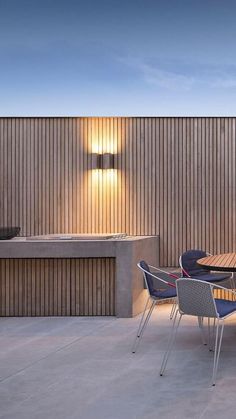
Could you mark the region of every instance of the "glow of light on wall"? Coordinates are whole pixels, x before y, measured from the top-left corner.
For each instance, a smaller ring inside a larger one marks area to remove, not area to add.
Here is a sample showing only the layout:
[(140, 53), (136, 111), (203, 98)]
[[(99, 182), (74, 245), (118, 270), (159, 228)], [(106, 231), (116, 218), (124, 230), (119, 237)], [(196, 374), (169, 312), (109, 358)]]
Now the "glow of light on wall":
[(104, 154), (106, 153), (117, 154), (120, 150), (119, 151), (120, 145), (120, 139), (119, 141), (120, 136), (118, 133), (117, 127), (113, 126), (111, 128), (109, 121), (97, 122), (95, 119), (90, 126), (88, 130), (88, 140), (87, 144), (88, 148), (88, 153)]
[(101, 170), (103, 169), (96, 169), (91, 171), (92, 181), (93, 187), (98, 187), (102, 184), (107, 186), (108, 187), (113, 187), (113, 188), (117, 186), (117, 170), (113, 169)]
[(101, 140), (99, 141), (95, 139), (93, 141), (92, 139), (91, 149), (91, 153), (102, 154), (109, 153), (113, 154), (117, 154), (117, 144), (113, 143), (115, 142), (111, 140)]

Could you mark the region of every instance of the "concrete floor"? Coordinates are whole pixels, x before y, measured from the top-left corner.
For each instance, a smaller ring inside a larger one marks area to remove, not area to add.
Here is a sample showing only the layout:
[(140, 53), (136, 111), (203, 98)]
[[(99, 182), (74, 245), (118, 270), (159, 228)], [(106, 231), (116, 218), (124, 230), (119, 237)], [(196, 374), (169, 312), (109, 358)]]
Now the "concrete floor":
[(184, 318), (180, 327), (175, 347), (164, 377), (159, 377), (159, 369), (165, 348), (171, 323), (169, 317), (170, 305), (163, 305), (155, 310), (137, 353), (132, 355), (130, 350), (140, 317), (132, 319), (98, 318), (0, 318), (0, 418), (9, 419), (152, 419), (160, 418), (183, 419), (203, 418), (207, 419), (216, 418), (232, 419), (236, 417), (236, 315), (228, 320), (225, 329), (216, 387), (210, 385), (213, 355), (201, 343), (200, 334), (194, 318)]

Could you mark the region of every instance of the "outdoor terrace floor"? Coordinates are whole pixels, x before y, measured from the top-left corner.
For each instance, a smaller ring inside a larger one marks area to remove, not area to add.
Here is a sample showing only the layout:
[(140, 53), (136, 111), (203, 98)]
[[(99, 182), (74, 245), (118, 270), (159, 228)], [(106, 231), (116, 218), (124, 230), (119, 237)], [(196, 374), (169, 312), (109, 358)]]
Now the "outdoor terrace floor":
[(136, 354), (131, 354), (131, 347), (140, 317), (131, 319), (74, 317), (55, 318), (0, 318), (0, 351), (0, 418), (10, 419), (131, 419), (181, 418), (228, 419), (236, 417), (236, 315), (228, 320), (225, 328), (216, 387), (210, 386), (213, 355), (201, 342), (200, 334), (195, 318), (185, 317), (180, 326), (175, 347), (164, 377), (159, 377), (159, 369), (166, 345), (171, 323), (169, 319), (170, 305), (165, 304), (156, 309)]

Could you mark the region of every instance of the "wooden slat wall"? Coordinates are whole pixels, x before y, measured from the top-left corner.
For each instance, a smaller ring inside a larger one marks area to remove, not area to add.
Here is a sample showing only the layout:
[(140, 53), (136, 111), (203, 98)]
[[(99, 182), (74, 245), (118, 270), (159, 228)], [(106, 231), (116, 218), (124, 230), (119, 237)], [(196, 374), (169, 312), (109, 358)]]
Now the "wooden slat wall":
[(0, 316), (64, 316), (83, 315), (87, 316), (92, 315), (115, 315), (115, 259), (111, 258), (101, 259), (4, 259), (0, 260)]
[[(125, 232), (136, 235), (160, 234), (160, 264), (164, 266), (177, 266), (179, 254), (188, 248), (202, 248), (214, 253), (221, 253), (235, 250), (236, 202), (235, 168), (236, 164), (235, 133), (235, 118), (123, 118), (0, 118), (0, 225), (21, 225), (23, 235), (63, 232)], [(117, 170), (104, 172), (92, 171), (92, 152), (103, 152), (110, 151), (117, 154), (116, 163)]]

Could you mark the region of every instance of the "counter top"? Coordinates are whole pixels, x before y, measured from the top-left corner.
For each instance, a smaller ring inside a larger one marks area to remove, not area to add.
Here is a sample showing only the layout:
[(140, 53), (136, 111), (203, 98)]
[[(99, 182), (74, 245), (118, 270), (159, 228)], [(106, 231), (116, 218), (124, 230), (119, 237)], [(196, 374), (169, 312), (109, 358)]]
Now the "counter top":
[(90, 239), (57, 239), (40, 238), (40, 236), (35, 237), (17, 237), (10, 240), (0, 240), (0, 258), (77, 258), (100, 257), (116, 257), (118, 252), (120, 251), (120, 246), (123, 249), (127, 249), (138, 243), (145, 241), (149, 241), (157, 238), (159, 236), (127, 236), (123, 238), (114, 238), (114, 237), (106, 239), (102, 238)]

